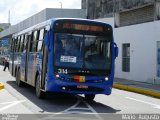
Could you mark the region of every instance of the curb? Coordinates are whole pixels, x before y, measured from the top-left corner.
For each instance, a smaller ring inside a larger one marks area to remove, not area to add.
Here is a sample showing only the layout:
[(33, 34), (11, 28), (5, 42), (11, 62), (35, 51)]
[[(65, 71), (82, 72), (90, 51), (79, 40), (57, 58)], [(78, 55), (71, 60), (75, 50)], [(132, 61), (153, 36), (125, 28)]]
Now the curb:
[(160, 92), (159, 92), (152, 90), (141, 88), (133, 86), (129, 86), (120, 84), (113, 84), (113, 87), (119, 89), (125, 90), (138, 93), (143, 94), (154, 97), (159, 98), (160, 98)]
[(4, 89), (4, 84), (0, 83), (0, 90), (3, 89)]

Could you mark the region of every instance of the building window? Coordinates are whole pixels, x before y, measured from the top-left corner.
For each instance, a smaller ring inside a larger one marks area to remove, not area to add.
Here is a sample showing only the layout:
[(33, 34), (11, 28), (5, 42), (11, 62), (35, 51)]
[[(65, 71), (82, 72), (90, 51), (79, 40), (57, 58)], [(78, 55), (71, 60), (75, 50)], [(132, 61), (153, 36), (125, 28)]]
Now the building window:
[(157, 41), (157, 77), (160, 78), (160, 41)]
[(125, 72), (130, 72), (130, 45), (128, 42), (127, 44), (123, 44), (122, 47), (123, 48), (122, 53), (122, 71)]

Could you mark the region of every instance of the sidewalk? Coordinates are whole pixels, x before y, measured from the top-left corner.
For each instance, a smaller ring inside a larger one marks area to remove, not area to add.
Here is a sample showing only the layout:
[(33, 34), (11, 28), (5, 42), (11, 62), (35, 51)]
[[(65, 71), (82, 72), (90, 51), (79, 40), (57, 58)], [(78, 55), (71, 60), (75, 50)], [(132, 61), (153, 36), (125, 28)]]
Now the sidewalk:
[[(13, 82), (15, 82), (15, 80), (10, 74), (8, 70), (8, 69), (5, 71), (3, 71), (4, 66), (1, 66), (0, 64), (0, 114), (7, 114), (5, 113), (12, 114), (20, 114), (18, 113), (25, 114), (32, 114), (33, 112), (29, 109), (27, 108), (25, 104), (27, 104), (27, 99), (26, 97), (22, 95), (22, 96), (21, 98), (21, 93), (18, 93), (18, 91), (12, 87), (12, 86), (7, 83), (8, 81)], [(1, 120), (1, 116), (0, 115), (0, 120)], [(10, 92), (11, 91), (13, 92)]]
[(160, 98), (160, 85), (157, 85), (146, 83), (134, 81), (121, 79), (115, 78), (113, 87), (116, 88), (120, 89), (134, 92), (147, 95), (155, 97)]

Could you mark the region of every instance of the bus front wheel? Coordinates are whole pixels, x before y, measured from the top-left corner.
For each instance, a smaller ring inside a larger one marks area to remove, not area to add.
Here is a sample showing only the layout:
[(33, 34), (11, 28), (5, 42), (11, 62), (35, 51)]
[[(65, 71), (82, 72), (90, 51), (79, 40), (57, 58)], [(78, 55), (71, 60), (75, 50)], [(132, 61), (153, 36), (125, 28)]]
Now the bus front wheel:
[(35, 84), (36, 90), (36, 96), (40, 99), (44, 98), (44, 93), (41, 89), (41, 85), (39, 84), (41, 84), (40, 80), (40, 76), (38, 74), (36, 81), (36, 86)]
[(95, 96), (95, 94), (85, 94), (85, 100), (90, 102), (94, 100)]
[(19, 69), (16, 73), (16, 84), (20, 87), (22, 87), (22, 83), (23, 84), (21, 80), (20, 79), (20, 71)]

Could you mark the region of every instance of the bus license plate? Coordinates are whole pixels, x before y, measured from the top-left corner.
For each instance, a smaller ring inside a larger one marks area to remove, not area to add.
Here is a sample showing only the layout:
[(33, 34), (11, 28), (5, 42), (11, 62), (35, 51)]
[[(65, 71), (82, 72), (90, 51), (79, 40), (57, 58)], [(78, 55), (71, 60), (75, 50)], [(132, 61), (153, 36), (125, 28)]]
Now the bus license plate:
[(88, 89), (88, 86), (83, 84), (79, 84), (81, 85), (77, 85), (77, 89), (78, 88)]

